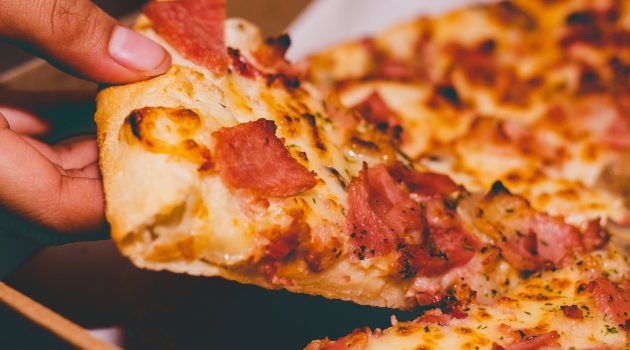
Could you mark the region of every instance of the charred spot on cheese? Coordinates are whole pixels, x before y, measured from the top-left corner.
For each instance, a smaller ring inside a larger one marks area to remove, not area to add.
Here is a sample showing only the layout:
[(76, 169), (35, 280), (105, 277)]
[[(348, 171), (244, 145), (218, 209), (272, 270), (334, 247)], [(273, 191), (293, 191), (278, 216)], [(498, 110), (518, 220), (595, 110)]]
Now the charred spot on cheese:
[(317, 183), (316, 174), (305, 167), (292, 157), (281, 139), (276, 136), (276, 127), (273, 121), (261, 119), (253, 122), (244, 123), (233, 127), (225, 127), (213, 133), (216, 142), (215, 149), (216, 162), (222, 181), (230, 187), (249, 190), (256, 194), (264, 196), (281, 197), (293, 196), (314, 187)]
[(564, 22), (568, 25), (589, 25), (595, 22), (597, 16), (593, 12), (581, 10), (572, 12), (567, 15)]
[(274, 48), (277, 52), (279, 56), (283, 57), (291, 44), (291, 40), (289, 35), (286, 33), (276, 37), (270, 37), (265, 40), (265, 44), (269, 46)]
[(300, 88), (299, 71), (286, 60), (285, 55), (291, 43), (290, 37), (287, 33), (276, 37), (270, 37), (265, 40), (264, 45), (262, 45), (253, 52), (253, 54), (257, 61), (270, 70), (265, 76), (268, 86), (272, 86), (275, 81), (279, 81), (290, 91)]
[(183, 108), (151, 107), (145, 107), (132, 111), (125, 120), (125, 124), (129, 127), (132, 134), (139, 140), (144, 143), (149, 147), (154, 147), (159, 148), (159, 145), (167, 141), (159, 140), (160, 136), (178, 140), (191, 138), (201, 123), (200, 117), (193, 111), (189, 109)]
[(623, 36), (626, 31), (615, 28), (615, 22), (619, 15), (620, 9), (614, 5), (606, 9), (582, 9), (569, 13), (565, 18), (566, 34), (560, 38), (560, 45), (564, 47), (568, 47), (576, 43), (582, 43), (595, 46), (601, 45), (610, 46), (616, 46), (624, 41), (619, 42), (618, 36)]
[(307, 121), (310, 128), (311, 134), (315, 147), (321, 151), (325, 153), (327, 149), (321, 137), (316, 120), (316, 118), (313, 114), (305, 113), (301, 115)]
[(408, 336), (413, 334), (416, 333), (421, 326), (417, 324), (407, 323), (399, 323), (394, 326), (395, 331), (398, 335), (403, 336)]
[(265, 39), (264, 44), (257, 48), (253, 53), (254, 56), (259, 63), (266, 67), (271, 68), (279, 72), (290, 73), (287, 71), (292, 69), (289, 63), (285, 60), (285, 55), (291, 43), (290, 36), (286, 33), (276, 37), (269, 37)]
[(501, 181), (495, 181), (492, 185), (490, 191), (487, 193), (486, 198), (490, 199), (494, 197), (495, 196), (502, 194), (511, 195), (511, 192), (505, 187)]
[(578, 89), (577, 91), (577, 95), (580, 96), (598, 93), (605, 92), (607, 89), (602, 79), (597, 71), (593, 68), (584, 64), (580, 72)]
[(327, 168), (332, 175), (336, 178), (340, 186), (344, 189), (346, 189), (347, 185), (346, 181), (338, 170), (332, 167), (327, 167)]
[(369, 140), (365, 140), (359, 137), (360, 136), (355, 136), (353, 135), (350, 140), (352, 144), (358, 148), (362, 149), (366, 149), (372, 151), (377, 152), (381, 149), (380, 148), (377, 144)]
[(428, 105), (433, 108), (438, 109), (444, 106), (448, 106), (457, 109), (461, 109), (463, 106), (463, 102), (456, 89), (452, 84), (437, 84), (433, 89), (432, 93), (429, 98)]
[(204, 171), (211, 169), (213, 164), (211, 154), (208, 148), (194, 140), (201, 125), (201, 119), (199, 115), (190, 109), (182, 108), (152, 107), (146, 107), (132, 111), (126, 118), (120, 135), (130, 142), (135, 139), (151, 152), (178, 156), (196, 164)]

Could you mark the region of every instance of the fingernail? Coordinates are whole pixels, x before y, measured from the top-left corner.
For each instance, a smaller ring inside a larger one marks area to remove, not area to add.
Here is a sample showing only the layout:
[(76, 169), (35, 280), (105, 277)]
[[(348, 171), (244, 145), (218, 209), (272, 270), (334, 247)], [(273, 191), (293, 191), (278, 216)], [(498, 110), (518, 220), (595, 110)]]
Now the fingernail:
[(167, 51), (158, 44), (146, 37), (128, 28), (121, 26), (116, 26), (113, 31), (110, 40), (108, 49), (111, 57), (120, 64), (130, 69), (135, 70), (142, 71), (151, 75), (163, 73), (170, 67), (170, 56)]

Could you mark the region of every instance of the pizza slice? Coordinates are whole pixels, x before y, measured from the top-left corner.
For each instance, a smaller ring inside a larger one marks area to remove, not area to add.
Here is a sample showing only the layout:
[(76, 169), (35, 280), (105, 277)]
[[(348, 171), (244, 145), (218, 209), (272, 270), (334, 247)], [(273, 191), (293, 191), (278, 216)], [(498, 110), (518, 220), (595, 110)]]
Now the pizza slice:
[(290, 42), (287, 36), (263, 40), (256, 26), (241, 20), (225, 20), (223, 0), (150, 1), (135, 29), (166, 46), (175, 64), (167, 74), (144, 82), (106, 88), (98, 95), (96, 120), (100, 147), (100, 159), (112, 236), (122, 253), (142, 268), (221, 277), (265, 287), (347, 300), (362, 304), (404, 309), (439, 307), (445, 312), (461, 315), (470, 303), (490, 304), (508, 292), (528, 273), (566, 266), (582, 254), (604, 248), (608, 235), (597, 220), (571, 225), (559, 217), (535, 210), (527, 200), (511, 193), (498, 181), (486, 195), (470, 193), (448, 177), (414, 164), (398, 149), (398, 134), (365, 120), (361, 111), (345, 109), (334, 92), (325, 94), (300, 76), (297, 69), (282, 57)]

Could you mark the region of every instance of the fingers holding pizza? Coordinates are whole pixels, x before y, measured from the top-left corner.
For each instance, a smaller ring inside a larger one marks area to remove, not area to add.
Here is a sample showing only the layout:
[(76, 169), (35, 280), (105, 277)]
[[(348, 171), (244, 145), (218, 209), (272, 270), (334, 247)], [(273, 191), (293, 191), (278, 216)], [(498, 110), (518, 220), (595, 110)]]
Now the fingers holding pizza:
[[(95, 140), (83, 137), (66, 140), (55, 145), (49, 145), (39, 139), (51, 133), (53, 123), (42, 118), (37, 111), (59, 103), (57, 95), (40, 105), (35, 105), (32, 98), (20, 100), (19, 95), (4, 90), (0, 112), (0, 160), (2, 171), (0, 175), (0, 204), (10, 212), (46, 228), (65, 233), (94, 232), (105, 228), (103, 195)], [(146, 79), (163, 73), (170, 67), (171, 57), (159, 44), (123, 26), (88, 0), (71, 0), (53, 1), (43, 0), (39, 1), (3, 1), (0, 5), (0, 38), (15, 44), (43, 57), (61, 69), (78, 76), (102, 83), (125, 83)]]
[(97, 156), (95, 141), (83, 138), (67, 140), (63, 143), (52, 146), (27, 135), (21, 134), (13, 130), (4, 116), (0, 115), (0, 166), (3, 170), (0, 175), (0, 203), (11, 212), (47, 228), (60, 232), (77, 233), (97, 232), (104, 227), (103, 208), (103, 197), (99, 171), (96, 165)]
[(88, 0), (63, 0), (53, 1), (49, 0), (29, 1), (10, 0), (0, 3), (0, 37), (43, 57), (58, 67), (73, 74), (99, 82), (110, 83), (125, 83), (145, 79), (163, 73), (169, 68), (171, 59), (167, 51), (154, 42), (131, 30), (122, 25)]

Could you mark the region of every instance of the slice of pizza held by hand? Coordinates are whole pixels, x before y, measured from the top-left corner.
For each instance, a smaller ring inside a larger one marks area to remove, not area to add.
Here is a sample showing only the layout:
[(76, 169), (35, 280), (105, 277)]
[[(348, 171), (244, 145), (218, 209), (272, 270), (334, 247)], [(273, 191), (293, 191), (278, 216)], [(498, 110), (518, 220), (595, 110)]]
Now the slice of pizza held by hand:
[(264, 40), (255, 26), (243, 20), (226, 20), (222, 0), (150, 1), (135, 29), (164, 45), (173, 57), (174, 66), (164, 75), (144, 82), (106, 88), (98, 95), (97, 121), (102, 172), (112, 236), (122, 253), (142, 268), (225, 278), (266, 287), (353, 301), (361, 304), (407, 309), (436, 307), (456, 318), (465, 316), (469, 303), (491, 304), (505, 295), (528, 273), (565, 267), (591, 251), (609, 254), (605, 249), (608, 235), (596, 220), (577, 227), (567, 224), (563, 219), (534, 210), (525, 199), (511, 193), (498, 182), (487, 195), (472, 195), (446, 176), (416, 169), (397, 148), (398, 137), (363, 120), (359, 112), (346, 110), (334, 95), (324, 94), (299, 77), (299, 70), (283, 58), (290, 41), (286, 36)]
[[(392, 140), (340, 106), (333, 96), (325, 96), (300, 79), (295, 68), (282, 57), (290, 44), (287, 36), (263, 40), (257, 28), (246, 21), (235, 19), (225, 20), (224, 3), (220, 0), (181, 0), (147, 3), (135, 29), (163, 45), (172, 53), (174, 65), (165, 75), (143, 82), (107, 88), (99, 93), (96, 114), (108, 220), (111, 225), (112, 237), (122, 252), (140, 267), (209, 276), (218, 275), (241, 282), (355, 301), (359, 303), (403, 308), (412, 306), (413, 298), (405, 295), (407, 282), (389, 283), (389, 263), (384, 260), (368, 264), (363, 262), (368, 255), (382, 256), (398, 243), (398, 231), (383, 233), (392, 240), (369, 249), (353, 242), (347, 217), (354, 214), (357, 224), (403, 229), (416, 206), (393, 178), (373, 180), (372, 173), (387, 172), (388, 164), (397, 164), (398, 156)], [(366, 196), (377, 196), (371, 201), (379, 201), (375, 213)], [(415, 226), (420, 220), (414, 215), (411, 220)]]

